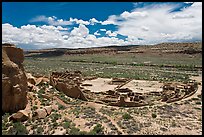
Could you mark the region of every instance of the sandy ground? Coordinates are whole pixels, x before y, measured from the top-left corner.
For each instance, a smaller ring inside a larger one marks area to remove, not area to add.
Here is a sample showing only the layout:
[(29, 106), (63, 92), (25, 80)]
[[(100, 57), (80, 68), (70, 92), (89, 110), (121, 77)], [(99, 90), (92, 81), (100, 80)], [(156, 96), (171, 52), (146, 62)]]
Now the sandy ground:
[[(161, 92), (162, 90), (162, 88), (161, 88), (163, 84), (158, 82), (159, 81), (154, 81), (138, 80), (131, 80), (131, 81), (127, 83), (121, 87), (119, 88), (128, 88), (134, 92), (143, 93), (145, 93), (155, 91)], [(105, 78), (96, 78), (98, 79), (91, 80), (87, 80), (82, 83), (83, 84), (90, 84), (93, 86), (82, 86), (86, 89), (91, 91), (92, 92), (104, 92), (109, 90), (113, 90), (119, 85), (110, 85), (109, 82), (113, 79)]]
[[(202, 104), (199, 105), (195, 103), (197, 102), (190, 99), (194, 98), (198, 98), (201, 93), (202, 87), (202, 76), (194, 77), (191, 77), (191, 79), (201, 83), (198, 87), (198, 89), (196, 93), (189, 97), (179, 101), (170, 103), (163, 103), (159, 102), (153, 106), (147, 106), (139, 107), (125, 108), (110, 106), (93, 102), (84, 102), (80, 104), (75, 105), (67, 104), (56, 95), (53, 95), (52, 100), (54, 104), (58, 103), (66, 107), (66, 109), (57, 111), (62, 115), (60, 120), (67, 118), (71, 120), (81, 131), (85, 131), (90, 132), (96, 124), (96, 123), (100, 123), (104, 128), (106, 135), (113, 134), (118, 134), (116, 133), (110, 133), (114, 131), (111, 128), (110, 123), (123, 135), (133, 134), (138, 135), (143, 135), (147, 134), (149, 135), (153, 134), (154, 135), (158, 134), (163, 135), (202, 135), (202, 114), (200, 110), (194, 108), (201, 108)], [(133, 80), (128, 83), (122, 86), (121, 88), (128, 88), (136, 92), (144, 93), (145, 92), (157, 91), (161, 90), (162, 83), (160, 83), (157, 81)], [(92, 86), (84, 86), (85, 89), (89, 89), (93, 92), (101, 92), (109, 90), (113, 90), (119, 85), (113, 85), (107, 84), (113, 79), (107, 78), (96, 78), (98, 79), (84, 81), (83, 84), (92, 84)], [(144, 127), (137, 131), (132, 130), (132, 133), (128, 133), (128, 128), (135, 127), (132, 125), (127, 128), (127, 125), (124, 125), (126, 129), (124, 129), (117, 123), (122, 121), (122, 115), (126, 112), (132, 116), (133, 120), (129, 121), (130, 124), (139, 124), (145, 125), (145, 123), (150, 123), (150, 126)], [(82, 118), (83, 113), (79, 113), (78, 117), (73, 113), (68, 113), (74, 109), (78, 107), (82, 110), (88, 107), (95, 109), (95, 114), (93, 113), (94, 116), (90, 118)], [(65, 135), (67, 131), (60, 126), (54, 130), (53, 135)], [(102, 119), (98, 121), (92, 126), (86, 126), (87, 123), (93, 122), (98, 118), (94, 115), (99, 115), (106, 118), (109, 122), (105, 122)], [(39, 99), (33, 99), (31, 105), (36, 104), (39, 108), (40, 104)], [(157, 115), (156, 119), (152, 118), (152, 114), (154, 111)], [(171, 127), (172, 121), (176, 121), (176, 127)], [(49, 128), (44, 125), (44, 130), (49, 130)], [(32, 131), (28, 125), (28, 129), (30, 130), (30, 134), (32, 134)], [(190, 102), (185, 105), (185, 101)], [(136, 110), (138, 112), (130, 112)], [(52, 93), (47, 92), (48, 95)], [(146, 111), (143, 110), (147, 107)], [(27, 108), (30, 108), (29, 104)], [(167, 106), (166, 108), (163, 106)]]
[(161, 92), (162, 91), (162, 87), (163, 83), (159, 83), (158, 81), (154, 81), (138, 80), (133, 80), (121, 87), (122, 88), (128, 88), (134, 92), (142, 93), (146, 93), (150, 92), (155, 91)]
[(92, 92), (104, 92), (109, 90), (113, 90), (119, 85), (111, 85), (107, 83), (111, 82), (112, 79), (106, 78), (96, 78), (98, 79), (91, 80), (87, 80), (82, 83), (83, 84), (92, 84), (92, 86), (83, 86), (84, 88), (91, 91)]

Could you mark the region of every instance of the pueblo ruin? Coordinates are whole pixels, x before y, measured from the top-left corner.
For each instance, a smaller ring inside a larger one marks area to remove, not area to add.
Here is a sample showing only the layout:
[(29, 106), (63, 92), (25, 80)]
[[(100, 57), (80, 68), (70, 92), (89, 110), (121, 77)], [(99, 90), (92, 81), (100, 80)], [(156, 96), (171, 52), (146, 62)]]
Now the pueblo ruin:
[[(146, 90), (141, 88), (136, 89), (132, 88), (136, 86), (133, 83), (141, 83), (141, 81), (122, 78), (105, 79), (93, 77), (83, 77), (80, 71), (71, 72), (65, 71), (67, 72), (53, 72), (50, 76), (50, 84), (58, 90), (64, 93), (68, 96), (73, 98), (100, 103), (112, 106), (125, 107), (138, 107), (148, 105), (153, 105), (156, 103), (169, 103), (181, 100), (188, 97), (192, 95), (197, 91), (198, 87), (198, 83), (194, 81), (190, 81), (186, 83), (173, 82), (169, 83), (161, 83), (154, 81), (152, 81), (151, 85), (160, 85), (154, 88)], [(132, 81), (132, 87), (131, 86), (129, 89), (127, 85), (131, 83)], [(99, 84), (93, 84), (97, 82)]]

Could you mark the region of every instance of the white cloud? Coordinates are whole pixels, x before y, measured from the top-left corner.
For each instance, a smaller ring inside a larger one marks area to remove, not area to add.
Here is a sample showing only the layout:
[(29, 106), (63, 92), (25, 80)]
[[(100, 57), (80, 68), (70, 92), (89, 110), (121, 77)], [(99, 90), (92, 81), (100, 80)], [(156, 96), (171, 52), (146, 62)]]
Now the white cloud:
[(100, 31), (106, 31), (106, 29), (100, 29)]
[(117, 33), (113, 32), (113, 33), (109, 30), (105, 32), (107, 33), (106, 34), (111, 37), (113, 37), (117, 36)]
[(89, 30), (85, 25), (79, 24), (79, 27), (78, 28), (74, 27), (75, 28), (71, 31), (70, 35), (75, 36), (85, 37), (89, 34)]
[(146, 26), (141, 26), (142, 31), (149, 31), (149, 28)]
[(94, 35), (98, 36), (102, 34), (98, 33), (98, 31), (97, 31), (93, 33), (95, 34)]
[(93, 18), (89, 20), (90, 24), (90, 25), (94, 25), (96, 23), (102, 23), (102, 22), (97, 20), (94, 18)]
[(183, 3), (190, 4), (195, 2), (185, 2)]
[(22, 45), (26, 45), (27, 46), (23, 48), (29, 49), (33, 48), (37, 49), (52, 48), (78, 48), (97, 47), (113, 45), (124, 45), (129, 43), (125, 41), (114, 37), (108, 38), (110, 37), (104, 37), (96, 38), (96, 36), (91, 34), (89, 34), (89, 30), (85, 25), (81, 24), (80, 23), (79, 27), (75, 27), (70, 33), (66, 31), (67, 29), (60, 26), (49, 26), (45, 25), (41, 26), (38, 27), (34, 25), (30, 25), (22, 26), (19, 28), (13, 26), (9, 24), (2, 24), (2, 43), (12, 43), (17, 45), (21, 47)]
[(109, 17), (109, 18), (101, 23), (102, 25), (115, 24), (117, 25), (118, 24), (117, 21), (118, 17), (116, 15), (112, 15), (110, 16)]
[(50, 25), (61, 25), (61, 26), (66, 25), (70, 25), (73, 23), (71, 21), (67, 21), (62, 19), (56, 19), (58, 18), (54, 16), (50, 17), (47, 17), (43, 15), (42, 16), (38, 16), (30, 20), (30, 22), (45, 22), (49, 24)]
[[(99, 21), (93, 18), (88, 21), (80, 20), (82, 19), (70, 18), (69, 20), (57, 19), (57, 17), (53, 16), (52, 17), (40, 16), (32, 19), (31, 22), (45, 22), (50, 25), (37, 26), (33, 25), (25, 25), (18, 28), (11, 25), (7, 23), (2, 25), (2, 42), (8, 42), (13, 43), (19, 45), (25, 45), (36, 48), (52, 48), (56, 47), (67, 48), (75, 48), (96, 47), (112, 45), (119, 45), (142, 44), (154, 44), (162, 42), (175, 41), (173, 42), (185, 41), (202, 40), (202, 2), (195, 2), (188, 7), (184, 8), (179, 11), (170, 13), (169, 11), (176, 8), (177, 5), (173, 4), (163, 4), (159, 5), (145, 6), (142, 8), (134, 8), (131, 12), (125, 11), (118, 15), (113, 15), (109, 16), (107, 20), (103, 21)], [(117, 25), (118, 30), (114, 32), (110, 30), (107, 31), (105, 25), (104, 28), (97, 31), (93, 34), (89, 34), (89, 30), (85, 25), (97, 25), (98, 22), (102, 25), (112, 24)], [(79, 27), (75, 27), (70, 33), (70, 27), (62, 27), (65, 25), (69, 25), (74, 23), (79, 24)], [(109, 37), (105, 37), (107, 36), (97, 38), (95, 37), (100, 35), (99, 31), (104, 31)], [(124, 40), (115, 37), (119, 34), (123, 35), (128, 37)]]
[[(175, 12), (170, 13), (171, 10), (176, 8), (177, 4), (160, 4), (148, 6), (144, 6), (143, 8), (138, 8), (138, 7), (130, 12), (125, 11), (121, 14), (117, 16), (112, 14), (105, 22), (110, 22), (118, 27), (118, 31), (116, 33), (130, 37), (139, 38), (143, 38), (147, 44), (158, 43), (163, 42), (174, 41), (176, 42), (188, 40), (202, 40), (202, 3), (200, 2), (194, 2), (191, 6), (181, 9), (181, 11)], [(122, 21), (121, 19), (126, 19)], [(138, 42), (137, 40), (134, 42)], [(126, 39), (129, 40), (131, 39)]]
[(190, 18), (194, 18), (194, 15), (190, 14), (175, 14), (175, 16), (174, 14), (172, 18), (175, 19), (179, 19)]
[(43, 15), (42, 16), (38, 16), (30, 20), (30, 22), (45, 22), (49, 24), (50, 25), (62, 25), (60, 26), (67, 25), (71, 25), (75, 22), (76, 24), (80, 24), (89, 25), (91, 21), (91, 23), (94, 23), (98, 21), (94, 18), (91, 19), (89, 23), (89, 21), (85, 21), (81, 19), (73, 18), (75, 19), (71, 18), (69, 20), (57, 19), (58, 18), (54, 16), (50, 17), (47, 17)]
[(46, 26), (44, 25), (40, 27), (36, 27), (35, 25), (30, 25), (22, 26), (19, 28), (11, 26), (13, 25), (7, 24), (2, 24), (2, 41), (3, 43), (7, 42), (12, 43), (18, 45), (23, 45), (28, 44), (37, 48), (41, 48), (54, 47), (62, 43), (63, 39), (63, 35), (67, 33), (59, 31), (63, 28), (59, 27), (51, 26)]
[(148, 13), (146, 11), (138, 12), (131, 12), (131, 13), (126, 11), (124, 12), (123, 12), (120, 16), (125, 19), (132, 18), (146, 17), (148, 16)]
[(70, 19), (69, 21), (72, 22), (76, 22), (76, 24), (78, 24), (89, 25), (90, 24), (89, 21), (85, 21), (80, 19), (74, 18), (75, 19), (71, 18)]

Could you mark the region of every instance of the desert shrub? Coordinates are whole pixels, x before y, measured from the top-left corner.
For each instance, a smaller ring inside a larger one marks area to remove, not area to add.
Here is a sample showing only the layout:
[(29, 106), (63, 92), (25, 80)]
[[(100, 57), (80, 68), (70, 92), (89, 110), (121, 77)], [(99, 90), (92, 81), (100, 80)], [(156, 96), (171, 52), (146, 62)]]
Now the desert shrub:
[(37, 132), (38, 134), (42, 134), (43, 130), (43, 128), (44, 127), (41, 126), (37, 127)]
[(61, 114), (55, 113), (54, 112), (51, 116), (52, 120), (52, 122), (54, 122), (60, 118), (61, 116)]
[(97, 124), (92, 131), (96, 133), (99, 133), (103, 131), (103, 128), (101, 124)]
[(9, 133), (7, 134), (14, 135), (27, 135), (28, 133), (28, 131), (24, 125), (20, 122), (17, 122), (12, 125), (14, 126), (9, 129)]
[(63, 127), (66, 129), (70, 127), (71, 123), (70, 121), (66, 121), (63, 123)]
[(49, 118), (47, 116), (44, 120), (45, 123), (46, 121), (46, 124), (49, 120)]
[(154, 113), (152, 113), (152, 118), (156, 118), (158, 116)]
[(79, 135), (80, 129), (75, 127), (72, 127), (69, 133), (71, 135)]
[(199, 100), (199, 98), (192, 98), (192, 100)]
[(172, 123), (172, 127), (176, 127), (176, 122), (174, 120)]
[(58, 126), (58, 123), (55, 121), (54, 120), (53, 126), (54, 128)]
[(6, 130), (8, 127), (8, 123), (7, 125), (8, 121), (9, 113), (5, 113), (2, 117), (2, 130)]
[(202, 98), (202, 95), (197, 95), (198, 98)]
[(199, 101), (196, 102), (197, 105), (201, 105), (202, 103)]
[(45, 90), (42, 88), (37, 92), (43, 94), (45, 93)]
[(60, 110), (64, 110), (66, 107), (60, 104), (58, 104)]
[(127, 120), (131, 118), (130, 114), (126, 113), (122, 115), (122, 118), (126, 120)]
[(80, 130), (79, 135), (89, 135), (89, 133), (85, 131), (81, 131)]

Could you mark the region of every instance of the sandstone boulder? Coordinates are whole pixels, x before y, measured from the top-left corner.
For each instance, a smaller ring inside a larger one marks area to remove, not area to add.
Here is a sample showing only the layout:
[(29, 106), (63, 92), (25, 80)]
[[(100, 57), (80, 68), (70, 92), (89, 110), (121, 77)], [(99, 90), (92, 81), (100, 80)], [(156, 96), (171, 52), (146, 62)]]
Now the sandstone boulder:
[(52, 106), (45, 106), (44, 108), (46, 111), (48, 115), (50, 115), (52, 111)]
[(33, 77), (31, 73), (26, 73), (26, 76), (29, 83), (35, 85), (36, 83), (36, 78), (34, 76)]
[(5, 44), (7, 45), (2, 44), (2, 111), (5, 112), (16, 112), (25, 108), (28, 101), (27, 100), (27, 88), (28, 88), (26, 75), (25, 74), (24, 69), (22, 64), (24, 59), (23, 50), (19, 48), (17, 48), (13, 45), (11, 45)]
[(40, 77), (36, 79), (36, 84), (35, 85), (43, 84), (44, 83), (48, 83), (49, 81), (49, 79), (44, 77)]
[(58, 105), (54, 104), (51, 106), (53, 110), (59, 110)]
[(62, 82), (58, 82), (56, 86), (56, 89), (62, 92), (68, 96), (71, 97), (81, 99), (86, 101), (87, 99), (82, 92), (80, 88), (81, 87), (76, 86), (72, 86), (74, 87), (67, 85), (67, 84)]
[(30, 117), (30, 112), (27, 110), (20, 110), (16, 113), (15, 112), (12, 116), (11, 114), (11, 117), (8, 119), (13, 121), (16, 122), (22, 122), (27, 120), (32, 117)]
[(47, 113), (45, 109), (37, 109), (34, 113), (33, 117), (38, 118), (45, 118), (47, 115)]

